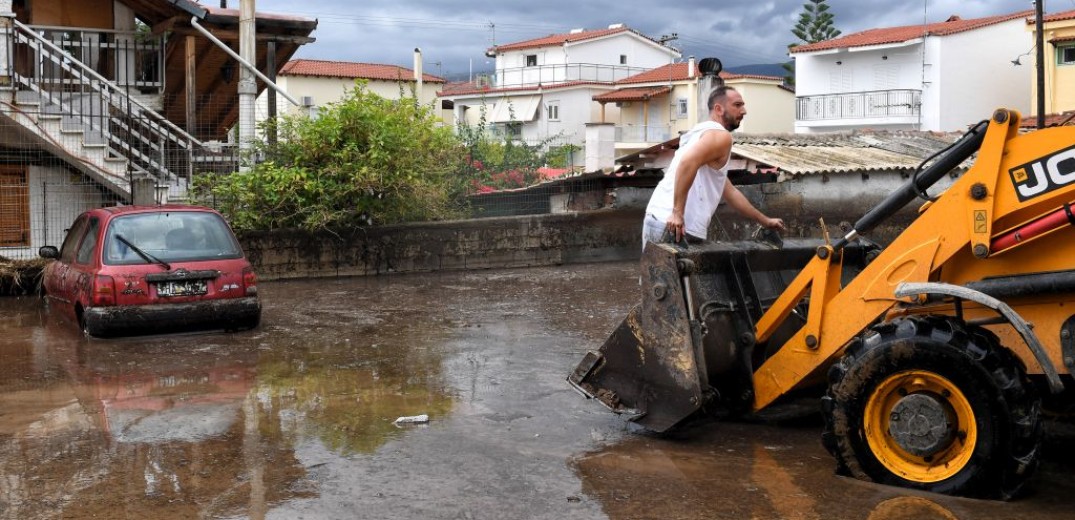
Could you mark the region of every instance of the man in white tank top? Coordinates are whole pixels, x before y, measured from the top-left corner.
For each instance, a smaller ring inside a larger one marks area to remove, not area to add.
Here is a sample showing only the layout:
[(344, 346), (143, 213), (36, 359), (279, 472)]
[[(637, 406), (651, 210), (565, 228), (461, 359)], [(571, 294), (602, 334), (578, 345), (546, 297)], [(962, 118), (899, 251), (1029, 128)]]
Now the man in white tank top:
[(711, 120), (700, 123), (681, 136), (679, 148), (649, 201), (643, 228), (643, 250), (647, 242), (660, 242), (667, 233), (678, 243), (689, 237), (693, 240), (705, 240), (711, 219), (722, 199), (741, 214), (767, 228), (779, 231), (785, 230), (783, 219), (768, 217), (753, 206), (745, 196), (727, 180), (727, 166), (730, 159), (732, 144), (731, 131), (737, 129), (746, 112), (745, 104), (740, 94), (732, 87), (722, 86), (713, 90), (708, 99), (709, 116)]

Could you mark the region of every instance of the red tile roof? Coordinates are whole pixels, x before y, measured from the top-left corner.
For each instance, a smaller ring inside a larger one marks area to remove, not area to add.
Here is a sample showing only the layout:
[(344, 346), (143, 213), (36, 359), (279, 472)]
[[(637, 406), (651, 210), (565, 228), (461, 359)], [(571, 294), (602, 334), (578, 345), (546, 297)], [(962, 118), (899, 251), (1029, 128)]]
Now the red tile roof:
[[(394, 81), (414, 81), (414, 73), (412, 69), (392, 65), (349, 62), (300, 59), (288, 61), (280, 71), (279, 75), (334, 77)], [(445, 79), (432, 75), (423, 73), (423, 82), (438, 83), (445, 83)]]
[(618, 28), (587, 30), (575, 33), (555, 34), (528, 40), (495, 46), (488, 50), (499, 52), (551, 46), (560, 46), (567, 43), (588, 40), (629, 31), (632, 31), (626, 27), (618, 27)]
[[(1042, 19), (1043, 23), (1047, 23), (1075, 19), (1075, 10), (1071, 10), (1045, 15)], [(1034, 24), (1035, 20), (1032, 15), (1027, 21), (1028, 24)]]
[[(1047, 114), (1045, 118), (1045, 127), (1068, 125), (1075, 122), (1075, 110), (1056, 114)], [(1020, 123), (1020, 128), (1027, 129), (1032, 129), (1036, 128), (1037, 120), (1037, 116), (1024, 116)]]
[(964, 32), (1032, 15), (1033, 11), (1028, 10), (1010, 14), (965, 20), (953, 15), (947, 21), (929, 24), (873, 29), (859, 32), (833, 39), (815, 43), (796, 46), (790, 49), (791, 53), (809, 52), (833, 49), (878, 45), (903, 42), (928, 35), (943, 36)]
[(665, 86), (657, 87), (645, 87), (625, 88), (593, 96), (592, 99), (599, 102), (615, 102), (638, 101), (644, 101), (656, 96), (667, 93), (671, 91), (671, 87)]
[[(688, 78), (688, 71), (689, 65), (686, 61), (662, 66), (645, 72), (628, 77), (616, 82), (616, 84), (623, 84), (644, 83), (668, 81), (678, 81), (690, 79), (696, 79), (701, 76), (696, 65), (693, 78)], [(720, 77), (725, 80), (730, 80), (744, 78), (748, 78), (779, 81), (783, 81), (782, 77), (762, 75), (744, 74), (738, 74), (726, 72), (721, 72)]]

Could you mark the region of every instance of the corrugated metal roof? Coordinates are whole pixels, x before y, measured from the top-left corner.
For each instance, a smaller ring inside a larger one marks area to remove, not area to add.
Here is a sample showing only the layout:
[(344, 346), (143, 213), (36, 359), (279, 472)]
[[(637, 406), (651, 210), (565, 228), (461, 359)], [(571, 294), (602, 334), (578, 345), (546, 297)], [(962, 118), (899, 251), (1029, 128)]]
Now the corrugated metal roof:
[[(735, 138), (733, 154), (776, 168), (782, 173), (794, 176), (814, 174), (892, 171), (911, 171), (918, 167), (921, 162), (958, 139), (961, 134), (953, 133), (940, 134), (929, 132), (861, 132), (811, 135), (795, 134), (760, 136), (740, 135)], [(971, 166), (969, 161), (961, 165), (965, 168)]]
[[(868, 132), (858, 131), (820, 134), (735, 134), (733, 148), (733, 158), (752, 160), (757, 168), (773, 168), (784, 178), (805, 175), (841, 173), (864, 173), (888, 171), (914, 171), (921, 162), (959, 139), (962, 134), (912, 131)], [(657, 156), (670, 153), (678, 147), (678, 136), (666, 142), (632, 154), (617, 158), (616, 163), (633, 165), (637, 168), (649, 167)], [(965, 169), (970, 167), (973, 160), (969, 159), (960, 166)]]

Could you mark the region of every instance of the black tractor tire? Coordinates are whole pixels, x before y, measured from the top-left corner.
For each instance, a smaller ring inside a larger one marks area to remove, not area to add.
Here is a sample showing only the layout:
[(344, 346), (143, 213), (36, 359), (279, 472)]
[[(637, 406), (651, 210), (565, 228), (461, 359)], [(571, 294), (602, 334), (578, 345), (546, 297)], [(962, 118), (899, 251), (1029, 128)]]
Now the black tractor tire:
[(822, 443), (837, 460), (837, 473), (885, 484), (955, 495), (1007, 499), (1017, 496), (1039, 464), (1042, 429), (1041, 401), (1019, 358), (1001, 346), (994, 333), (948, 316), (905, 317), (881, 324), (849, 347), (842, 359), (829, 370), (829, 387), (821, 405), (825, 421)]

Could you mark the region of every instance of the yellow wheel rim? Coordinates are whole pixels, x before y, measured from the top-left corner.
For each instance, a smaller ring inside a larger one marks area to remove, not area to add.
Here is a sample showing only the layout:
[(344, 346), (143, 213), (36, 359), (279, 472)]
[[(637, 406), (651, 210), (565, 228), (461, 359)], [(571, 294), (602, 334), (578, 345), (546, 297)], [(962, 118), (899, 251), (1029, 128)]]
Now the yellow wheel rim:
[[(868, 444), (873, 454), (891, 473), (913, 482), (930, 483), (938, 482), (954, 476), (964, 468), (972, 456), (977, 439), (977, 431), (974, 413), (970, 404), (958, 387), (946, 378), (928, 371), (912, 370), (895, 373), (885, 379), (868, 398), (863, 421)], [(949, 426), (950, 439), (939, 444), (927, 454), (915, 454), (905, 448), (892, 433), (894, 414), (898, 417), (901, 410), (899, 406), (909, 396), (920, 398), (928, 397), (931, 402), (941, 403)]]

